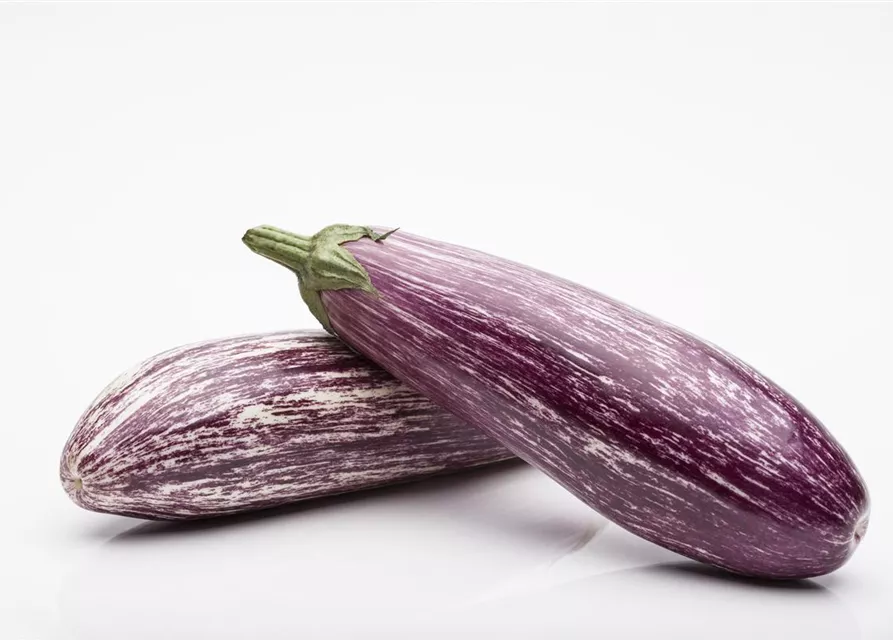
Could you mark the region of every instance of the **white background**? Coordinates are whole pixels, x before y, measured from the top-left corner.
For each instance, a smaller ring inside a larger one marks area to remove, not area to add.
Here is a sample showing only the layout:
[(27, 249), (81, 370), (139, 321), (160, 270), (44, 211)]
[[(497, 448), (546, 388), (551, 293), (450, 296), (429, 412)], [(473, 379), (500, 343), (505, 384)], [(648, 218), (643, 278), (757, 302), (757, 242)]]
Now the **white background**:
[[(104, 639), (427, 637), (606, 638), (892, 638), (893, 595), (891, 421), (891, 215), (893, 211), (893, 4), (184, 4), (0, 5), (0, 277), (2, 281), (2, 524), (0, 528), (0, 637), (11, 640)], [(773, 377), (819, 415), (854, 457), (872, 492), (873, 514), (866, 540), (848, 565), (832, 575), (785, 589), (723, 578), (609, 525), (533, 470), (517, 466), (300, 507), (277, 515), (189, 527), (168, 527), (80, 511), (64, 495), (57, 478), (57, 457), (79, 413), (114, 375), (143, 358), (176, 344), (241, 333), (314, 325), (287, 272), (251, 254), (239, 241), (245, 228), (266, 222), (309, 234), (332, 222), (390, 225), (513, 258), (589, 285), (711, 339)]]

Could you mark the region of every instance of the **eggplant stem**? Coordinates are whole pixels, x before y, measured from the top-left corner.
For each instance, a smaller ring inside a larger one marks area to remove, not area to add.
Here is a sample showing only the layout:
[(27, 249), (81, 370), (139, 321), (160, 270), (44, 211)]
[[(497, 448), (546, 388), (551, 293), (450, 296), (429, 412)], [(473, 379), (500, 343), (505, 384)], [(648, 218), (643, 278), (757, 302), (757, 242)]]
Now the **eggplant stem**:
[(342, 244), (368, 238), (379, 243), (398, 230), (397, 228), (380, 235), (369, 227), (352, 225), (337, 224), (326, 227), (311, 237), (304, 236), (266, 225), (255, 227), (245, 233), (242, 240), (253, 251), (293, 271), (298, 277), (301, 294), (313, 314), (329, 333), (335, 333), (324, 307), (321, 292), (329, 290), (358, 289), (374, 296), (378, 294), (366, 270)]

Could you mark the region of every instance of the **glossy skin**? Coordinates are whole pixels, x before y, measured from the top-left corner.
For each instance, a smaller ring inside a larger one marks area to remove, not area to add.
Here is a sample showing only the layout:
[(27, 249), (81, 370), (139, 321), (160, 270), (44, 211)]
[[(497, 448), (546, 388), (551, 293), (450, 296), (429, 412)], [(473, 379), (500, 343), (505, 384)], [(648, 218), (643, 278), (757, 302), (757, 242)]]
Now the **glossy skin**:
[(181, 347), (152, 357), (116, 379), (86, 410), (64, 448), (59, 472), (65, 490), (78, 505), (96, 511), (153, 519), (186, 519), (230, 514), (452, 472), (510, 458), (512, 454), (477, 430), (463, 424), (330, 336), (319, 332), (289, 332), (243, 336)]
[(323, 304), (337, 335), (415, 389), (499, 441), (516, 454), (546, 473), (603, 515), (632, 532), (683, 555), (747, 575), (774, 578), (803, 578), (831, 572), (847, 560), (866, 529), (869, 508), (866, 488), (849, 457), (819, 421), (779, 387), (733, 356), (679, 329), (586, 288), (530, 268), (475, 251), (398, 232), (382, 242), (361, 239), (344, 245), (368, 272), (380, 298), (355, 290), (323, 291)]

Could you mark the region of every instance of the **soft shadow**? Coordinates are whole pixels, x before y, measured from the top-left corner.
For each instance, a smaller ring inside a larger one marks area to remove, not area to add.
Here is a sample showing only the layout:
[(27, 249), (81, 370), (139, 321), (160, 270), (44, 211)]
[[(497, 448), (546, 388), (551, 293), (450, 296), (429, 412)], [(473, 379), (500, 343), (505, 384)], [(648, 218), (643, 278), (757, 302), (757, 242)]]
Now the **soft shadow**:
[(793, 638), (854, 638), (858, 632), (858, 623), (846, 604), (827, 588), (809, 581), (775, 582), (736, 577), (721, 570), (681, 561), (623, 569), (594, 575), (544, 588), (533, 588), (522, 593), (484, 602), (469, 613), (480, 627), (503, 628), (505, 620), (512, 620), (512, 626), (534, 636), (548, 637), (559, 620), (561, 625), (559, 636), (566, 639), (590, 639), (597, 636), (632, 638), (713, 638), (721, 628), (720, 636), (732, 640), (789, 640)]
[[(620, 558), (641, 565), (628, 571), (659, 576), (675, 576), (760, 589), (811, 592), (827, 591), (827, 587), (811, 579), (778, 580), (749, 577), (683, 558), (660, 547), (644, 541), (618, 527), (615, 536), (600, 537), (611, 523), (592, 510), (589, 522), (569, 511), (567, 516), (544, 517), (532, 499), (529, 509), (495, 509), (485, 500), (477, 499), (479, 491), (486, 490), (487, 483), (500, 482), (518, 473), (537, 473), (520, 460), (509, 460), (477, 469), (436, 476), (426, 479), (337, 495), (311, 499), (278, 507), (213, 518), (172, 521), (146, 521), (108, 538), (108, 545), (136, 544), (171, 536), (188, 536), (204, 532), (252, 527), (273, 520), (284, 520), (361, 503), (367, 505), (378, 503), (413, 501), (424, 503), (447, 496), (443, 509), (449, 509), (450, 517), (514, 539), (524, 539), (534, 544), (561, 545), (553, 562), (582, 550), (598, 537), (600, 541), (592, 557)], [(121, 525), (117, 524), (103, 529), (110, 532), (119, 529)]]
[(514, 539), (524, 538), (533, 544), (554, 546), (559, 545), (556, 556), (552, 558), (553, 562), (582, 550), (609, 526), (610, 522), (593, 510), (569, 509), (564, 502), (556, 504), (557, 508), (549, 510), (553, 503), (545, 503), (533, 498), (523, 505), (496, 506), (486, 501), (475, 500), (473, 495), (457, 504), (452, 519), (469, 523), (474, 529)]
[[(134, 519), (128, 517), (110, 516), (103, 515), (101, 518), (91, 518), (83, 523), (78, 523), (78, 527), (74, 529), (71, 535), (76, 537), (79, 540), (92, 543), (109, 541), (124, 533), (133, 529), (133, 525)], [(92, 516), (96, 514), (88, 514)]]
[[(579, 552), (597, 537), (601, 540), (592, 555), (649, 564), (628, 571), (659, 576), (680, 576), (701, 581), (710, 581), (759, 589), (811, 592), (827, 591), (827, 587), (812, 579), (780, 580), (753, 578), (682, 558), (658, 546), (646, 542), (619, 528), (616, 535), (599, 538), (611, 523), (593, 511), (591, 521), (585, 522), (579, 517), (542, 517), (532, 500), (529, 509), (494, 509), (485, 501), (477, 500), (477, 493), (489, 483), (498, 482), (518, 473), (537, 473), (520, 460), (509, 460), (477, 469), (436, 476), (426, 479), (337, 495), (311, 499), (278, 507), (213, 518), (172, 521), (146, 521), (108, 538), (108, 544), (117, 545), (134, 544), (170, 536), (187, 536), (204, 532), (251, 527), (273, 520), (286, 520), (317, 512), (345, 507), (355, 503), (370, 504), (413, 500), (426, 503), (443, 496), (450, 497), (444, 508), (450, 510), (450, 517), (515, 539), (524, 538), (535, 544), (551, 544), (564, 541), (556, 559)], [(110, 533), (119, 529), (121, 524), (102, 528)], [(679, 557), (678, 562), (669, 558)]]
[(443, 493), (456, 494), (472, 489), (474, 485), (528, 467), (520, 460), (507, 460), (476, 469), (440, 475), (421, 480), (306, 500), (276, 507), (223, 516), (202, 519), (146, 521), (116, 535), (109, 540), (109, 544), (123, 544), (169, 536), (179, 536), (224, 529), (249, 527), (274, 519), (300, 518), (301, 514), (342, 507), (357, 502), (365, 503), (407, 499), (417, 499), (427, 496), (432, 497)]
[(691, 561), (684, 560), (682, 561), (652, 565), (639, 569), (643, 574), (647, 573), (661, 575), (676, 575), (706, 581), (713, 581), (760, 589), (771, 589), (792, 591), (819, 592), (828, 592), (826, 587), (810, 579), (785, 580), (781, 579), (756, 578), (737, 574), (715, 567)]

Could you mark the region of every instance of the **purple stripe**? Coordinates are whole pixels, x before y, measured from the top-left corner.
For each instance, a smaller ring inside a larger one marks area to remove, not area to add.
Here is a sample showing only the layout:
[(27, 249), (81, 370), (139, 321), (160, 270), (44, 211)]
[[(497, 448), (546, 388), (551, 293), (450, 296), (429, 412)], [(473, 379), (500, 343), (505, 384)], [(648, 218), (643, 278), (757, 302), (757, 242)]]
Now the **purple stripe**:
[(73, 500), (86, 509), (149, 518), (190, 518), (226, 514), (415, 479), (438, 473), (450, 472), (510, 458), (511, 454), (481, 433), (438, 408), (335, 339), (319, 332), (293, 332), (246, 336), (181, 347), (150, 358), (114, 381), (90, 406), (79, 421), (62, 454), (60, 477)]
[(551, 275), (472, 250), (420, 238), (400, 231), (381, 243), (363, 239), (345, 245), (368, 271), (380, 299), (355, 290), (323, 291), (324, 303), (337, 335), (402, 380), (470, 424), (475, 425), (548, 474), (593, 508), (632, 532), (679, 553), (741, 573), (773, 577), (804, 577), (827, 573), (845, 563), (865, 529), (868, 511), (867, 491), (850, 459), (818, 420), (780, 388), (741, 361), (694, 336), (600, 294)]

